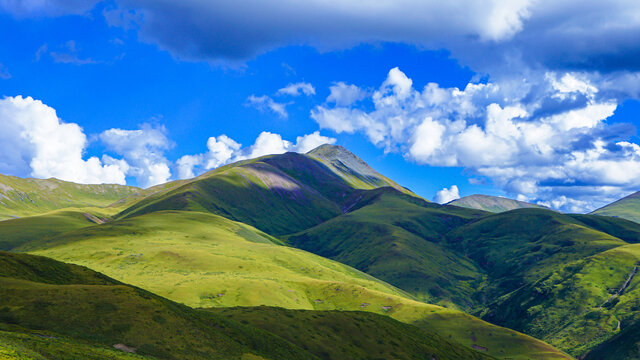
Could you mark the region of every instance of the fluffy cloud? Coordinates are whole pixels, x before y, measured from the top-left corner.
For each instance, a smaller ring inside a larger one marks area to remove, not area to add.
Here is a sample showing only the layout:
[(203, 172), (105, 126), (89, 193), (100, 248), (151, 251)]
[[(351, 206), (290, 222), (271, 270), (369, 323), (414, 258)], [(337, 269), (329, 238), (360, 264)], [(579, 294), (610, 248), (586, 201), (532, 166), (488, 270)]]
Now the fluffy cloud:
[(281, 95), (298, 96), (302, 94), (307, 95), (305, 96), (315, 95), (315, 89), (312, 84), (303, 82), (294, 83), (290, 84), (285, 87), (278, 90), (276, 94)]
[(436, 195), (433, 200), (438, 203), (443, 204), (448, 203), (452, 201), (460, 198), (459, 191), (457, 185), (452, 185), (449, 189), (445, 188), (442, 189), (436, 193)]
[(126, 170), (126, 174), (132, 176), (136, 177), (137, 182), (140, 186), (147, 187), (167, 182), (171, 178), (170, 163), (164, 156), (164, 151), (168, 150), (171, 146), (171, 142), (166, 138), (166, 131), (163, 127), (155, 128), (145, 124), (141, 129), (135, 130), (112, 129), (102, 132), (99, 136), (100, 140), (106, 145), (107, 150), (122, 156), (129, 166)]
[(39, 101), (28, 97), (5, 97), (0, 102), (0, 173), (41, 178), (47, 178), (54, 177), (63, 180), (84, 183), (113, 183), (124, 184), (126, 163), (107, 160), (104, 164), (99, 158), (93, 156), (84, 161), (83, 153), (87, 145), (87, 139), (81, 128), (76, 124), (63, 122), (58, 118), (55, 110)]
[(311, 116), (321, 127), (340, 133), (362, 133), (374, 144), (390, 152), (402, 152), (407, 159), (426, 165), (465, 167), (470, 174), (490, 179), (509, 194), (538, 201), (546, 205), (565, 210), (587, 210), (624, 195), (640, 185), (640, 146), (621, 138), (627, 131), (624, 124), (608, 124), (607, 119), (617, 109), (617, 103), (605, 95), (582, 73), (549, 73), (536, 79), (495, 83), (470, 83), (464, 89), (442, 88), (437, 84), (429, 83), (420, 91), (413, 88), (412, 80), (395, 67), (389, 73), (382, 85), (364, 100), (372, 105), (370, 112), (354, 105), (325, 104), (312, 110)]
[(256, 96), (252, 94), (247, 99), (246, 105), (253, 107), (261, 111), (269, 110), (273, 112), (283, 118), (288, 118), (288, 113), (286, 110), (286, 103), (279, 103), (275, 101), (270, 97), (266, 95), (260, 96)]
[(329, 103), (334, 103), (339, 106), (348, 106), (356, 102), (362, 100), (366, 96), (366, 92), (358, 87), (352, 84), (347, 84), (343, 82), (338, 82), (333, 85), (329, 87), (330, 93), (326, 100)]
[(203, 154), (189, 155), (182, 156), (177, 162), (178, 174), (181, 179), (192, 178), (198, 173), (209, 170), (233, 162), (273, 154), (281, 154), (287, 152), (292, 152), (305, 153), (323, 144), (332, 144), (336, 142), (336, 139), (323, 136), (317, 131), (313, 133), (297, 137), (295, 144), (289, 141), (282, 139), (281, 135), (268, 132), (262, 132), (256, 139), (253, 145), (244, 148), (239, 144), (225, 135), (221, 135), (217, 137), (209, 137), (207, 144), (208, 152)]

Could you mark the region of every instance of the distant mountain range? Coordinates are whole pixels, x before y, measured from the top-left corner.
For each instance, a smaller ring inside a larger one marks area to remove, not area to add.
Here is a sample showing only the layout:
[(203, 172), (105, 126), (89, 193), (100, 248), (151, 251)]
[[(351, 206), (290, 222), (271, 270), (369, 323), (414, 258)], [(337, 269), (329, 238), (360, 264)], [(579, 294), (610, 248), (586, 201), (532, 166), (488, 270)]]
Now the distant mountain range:
[(462, 207), (487, 211), (496, 213), (523, 208), (544, 208), (546, 207), (525, 202), (502, 197), (485, 195), (476, 194), (468, 196), (449, 202), (448, 205), (452, 205)]
[(164, 359), (225, 358), (250, 359), (416, 359), (505, 359), (636, 359), (640, 348), (640, 281), (636, 274), (640, 256), (640, 224), (620, 217), (562, 214), (542, 207), (504, 198), (474, 195), (441, 206), (425, 200), (382, 175), (343, 147), (324, 145), (306, 154), (271, 155), (227, 165), (191, 179), (172, 182), (144, 190), (129, 187), (73, 184), (55, 180), (11, 179), (1, 194), (12, 202), (0, 203), (0, 213), (21, 217), (0, 221), (0, 251), (0, 276), (0, 357), (5, 346), (17, 357), (77, 358), (80, 353), (89, 358), (136, 358), (147, 356)]

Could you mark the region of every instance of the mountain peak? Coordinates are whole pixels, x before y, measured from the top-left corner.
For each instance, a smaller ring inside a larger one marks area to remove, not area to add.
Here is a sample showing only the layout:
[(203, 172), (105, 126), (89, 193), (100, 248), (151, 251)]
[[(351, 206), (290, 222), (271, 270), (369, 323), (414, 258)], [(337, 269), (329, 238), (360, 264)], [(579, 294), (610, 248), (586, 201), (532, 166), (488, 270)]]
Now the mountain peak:
[(516, 200), (503, 197), (478, 194), (467, 196), (450, 202), (448, 205), (453, 205), (461, 207), (476, 209), (497, 213), (522, 208), (545, 208), (542, 206), (538, 205)]

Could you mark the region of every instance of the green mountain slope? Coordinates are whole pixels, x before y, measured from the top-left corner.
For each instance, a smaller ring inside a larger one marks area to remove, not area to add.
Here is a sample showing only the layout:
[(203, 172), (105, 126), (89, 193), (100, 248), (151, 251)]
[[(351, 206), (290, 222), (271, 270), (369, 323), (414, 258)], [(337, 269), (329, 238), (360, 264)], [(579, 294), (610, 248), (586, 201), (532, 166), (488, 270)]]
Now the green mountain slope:
[(54, 210), (71, 207), (103, 207), (129, 195), (142, 191), (134, 187), (118, 185), (84, 185), (53, 179), (26, 179), (10, 176), (0, 175), (0, 220), (45, 213)]
[(44, 214), (0, 221), (0, 250), (9, 250), (37, 240), (40, 241), (67, 232), (101, 223), (105, 221), (110, 209), (90, 208), (78, 209), (69, 208), (61, 210), (57, 210)]
[(243, 161), (225, 166), (178, 185), (155, 193), (139, 201), (121, 213), (117, 218), (124, 218), (161, 210), (192, 210), (209, 212), (251, 225), (270, 234), (278, 236), (297, 232), (314, 226), (348, 211), (355, 192), (361, 189), (371, 189), (383, 186), (390, 186), (406, 193), (411, 193), (376, 172), (360, 159), (342, 147), (326, 145), (312, 151), (308, 155), (293, 153), (266, 156), (256, 159)]
[[(306, 312), (268, 308), (247, 308), (196, 310), (166, 300), (147, 292), (118, 282), (82, 267), (61, 263), (44, 257), (0, 252), (0, 355), (4, 359), (75, 359), (132, 359), (149, 357), (165, 359), (324, 359), (360, 358), (365, 359), (412, 359), (424, 357), (443, 359), (490, 359), (485, 355), (449, 342), (432, 332), (401, 323), (386, 317), (369, 313), (320, 311)], [(115, 347), (135, 352), (141, 356), (115, 351)], [(357, 332), (348, 331), (357, 328)]]
[(622, 218), (640, 223), (640, 192), (636, 192), (601, 208), (592, 212), (592, 214)]
[(462, 344), (468, 347), (486, 348), (489, 355), (498, 356), (502, 354), (523, 359), (567, 358), (566, 356), (544, 343), (510, 330), (492, 325), (461, 312), (413, 300), (400, 290), (345, 265), (296, 249), (276, 244), (277, 240), (249, 226), (208, 213), (164, 211), (157, 212), (73, 231), (42, 242), (36, 242), (21, 248), (61, 260), (89, 266), (119, 280), (133, 284), (188, 305), (201, 307), (218, 306), (247, 306), (266, 305), (297, 309), (322, 310), (362, 310), (383, 315), (436, 332), (446, 340)]
[(545, 208), (541, 206), (529, 203), (502, 197), (477, 194), (473, 194), (450, 202), (447, 204), (462, 207), (497, 213), (522, 208)]
[(595, 346), (616, 334), (618, 319), (634, 315), (638, 311), (625, 306), (623, 300), (637, 297), (630, 286), (617, 300), (622, 302), (603, 305), (621, 286), (628, 277), (638, 260), (635, 253), (636, 245), (631, 245), (611, 234), (616, 234), (630, 241), (636, 241), (640, 229), (634, 223), (621, 219), (581, 215), (567, 215), (541, 209), (520, 209), (486, 217), (456, 229), (447, 235), (447, 240), (452, 249), (464, 253), (486, 271), (488, 280), (480, 292), (490, 302), (479, 313), (483, 319), (527, 333), (545, 340), (567, 351), (574, 356), (582, 356)]
[(482, 281), (483, 271), (463, 256), (439, 245), (440, 238), (449, 231), (481, 216), (483, 212), (455, 207), (437, 205), (412, 196), (403, 194), (391, 188), (359, 192), (355, 203), (350, 212), (299, 233), (286, 237), (288, 243), (296, 247), (345, 263), (394, 285), (425, 301), (457, 307), (470, 307), (473, 301), (472, 294)]

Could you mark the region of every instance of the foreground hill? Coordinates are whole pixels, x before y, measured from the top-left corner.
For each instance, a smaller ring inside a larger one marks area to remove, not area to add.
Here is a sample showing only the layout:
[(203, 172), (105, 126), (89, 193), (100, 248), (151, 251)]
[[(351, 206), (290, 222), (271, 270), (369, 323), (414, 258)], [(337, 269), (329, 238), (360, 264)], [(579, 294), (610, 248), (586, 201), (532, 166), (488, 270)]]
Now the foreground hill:
[(216, 307), (269, 305), (293, 309), (324, 310), (362, 310), (387, 316), (437, 333), (449, 341), (460, 343), (470, 348), (484, 349), (489, 355), (528, 359), (568, 358), (545, 343), (510, 330), (492, 325), (464, 313), (416, 301), (402, 291), (350, 267), (303, 251), (278, 244), (278, 240), (252, 227), (211, 214), (195, 212), (161, 211), (77, 230), (43, 241), (26, 244), (20, 249), (78, 264), (89, 266), (119, 280), (136, 285), (173, 300), (197, 307)]
[(140, 192), (142, 190), (134, 187), (118, 185), (84, 185), (53, 179), (26, 179), (10, 176), (0, 175), (0, 220), (44, 213), (54, 210), (72, 207), (80, 208), (85, 207), (104, 207), (124, 197)]
[(640, 223), (640, 192), (636, 192), (601, 208), (592, 212), (592, 214), (607, 216), (618, 217)]
[(541, 206), (529, 203), (502, 197), (485, 195), (476, 194), (468, 196), (449, 202), (448, 205), (452, 205), (462, 207), (497, 213), (522, 208), (545, 208)]
[(343, 359), (348, 358), (413, 359), (425, 357), (443, 359), (490, 359), (485, 355), (449, 342), (436, 334), (375, 314), (355, 312), (304, 312), (271, 308), (247, 308), (196, 310), (172, 302), (147, 292), (113, 280), (105, 276), (82, 267), (62, 263), (42, 257), (0, 252), (0, 355), (4, 359), (46, 358), (61, 359), (139, 359), (148, 357), (164, 359)]

